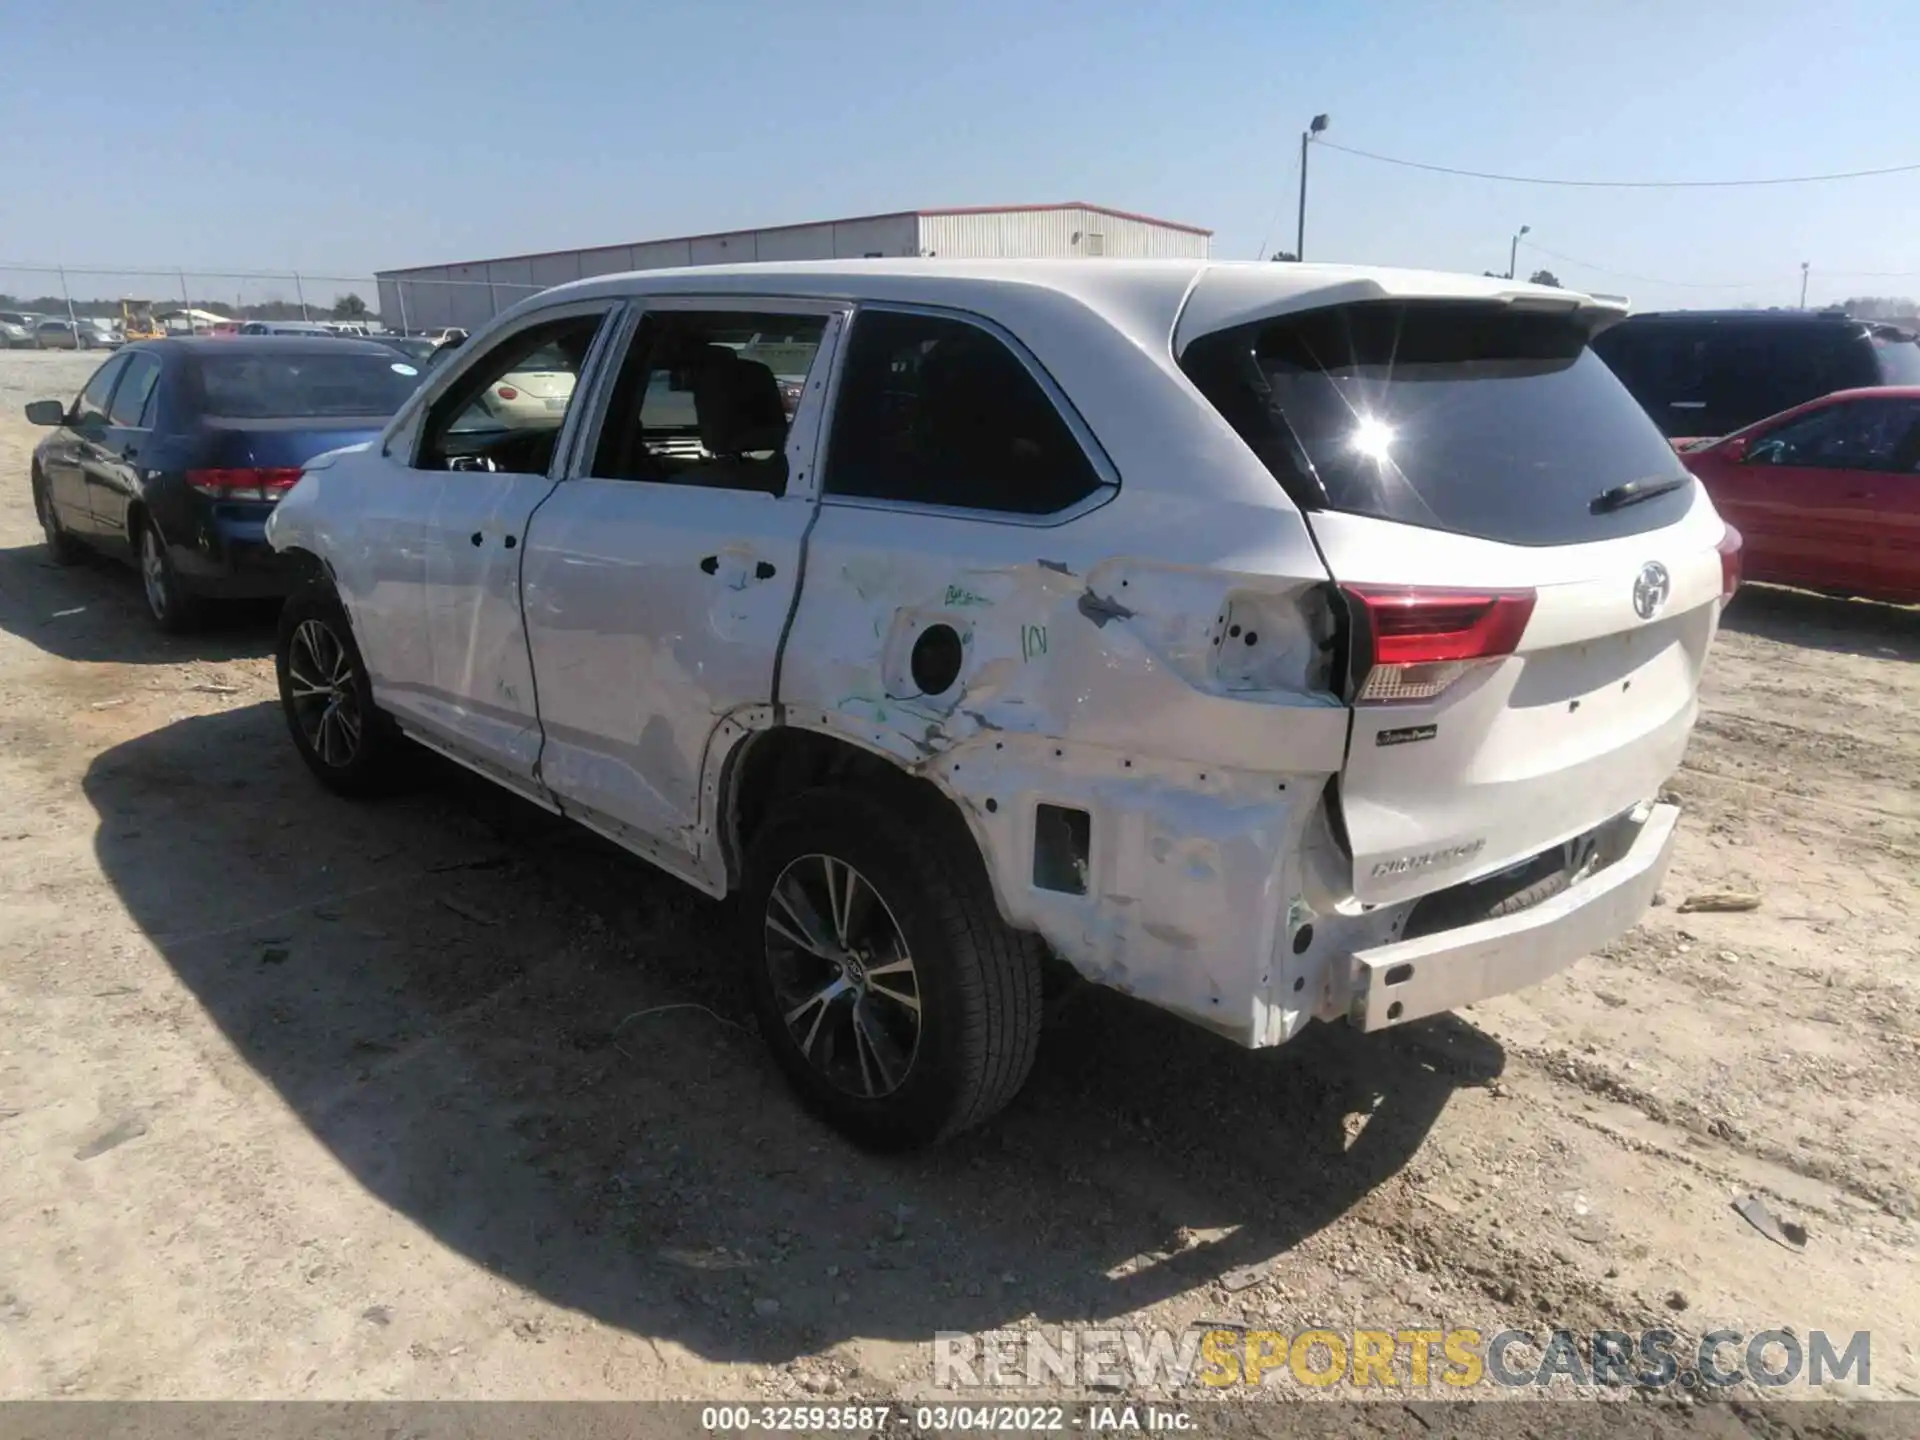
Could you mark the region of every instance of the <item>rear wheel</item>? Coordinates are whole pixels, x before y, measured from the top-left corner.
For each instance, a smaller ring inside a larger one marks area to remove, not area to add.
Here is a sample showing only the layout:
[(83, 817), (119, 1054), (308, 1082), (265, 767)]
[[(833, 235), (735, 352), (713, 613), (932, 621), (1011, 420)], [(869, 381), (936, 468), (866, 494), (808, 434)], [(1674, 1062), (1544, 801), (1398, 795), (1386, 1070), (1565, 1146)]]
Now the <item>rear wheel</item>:
[(56, 565), (67, 566), (77, 563), (84, 557), (84, 546), (65, 530), (54, 507), (44, 476), (36, 469), (32, 474), (32, 492), (36, 513), (41, 525), (50, 560)]
[(387, 716), (375, 708), (367, 673), (342, 607), (330, 590), (314, 586), (291, 596), (283, 606), (276, 648), (276, 669), (283, 710), (291, 737), (304, 762), (327, 787), (343, 795), (362, 796), (386, 792), (397, 787), (406, 741)]
[(193, 628), (200, 618), (201, 608), (199, 600), (185, 589), (173, 564), (164, 539), (151, 517), (142, 520), (138, 548), (138, 564), (145, 599), (152, 619), (161, 630), (170, 633), (181, 633)]
[(823, 788), (793, 797), (770, 817), (751, 844), (742, 899), (743, 939), (763, 1035), (788, 1079), (808, 1106), (860, 1144), (888, 1150), (932, 1143), (986, 1120), (1016, 1094), (1031, 1070), (1041, 1025), (1041, 943), (1001, 921), (978, 856), (965, 836), (858, 791)]

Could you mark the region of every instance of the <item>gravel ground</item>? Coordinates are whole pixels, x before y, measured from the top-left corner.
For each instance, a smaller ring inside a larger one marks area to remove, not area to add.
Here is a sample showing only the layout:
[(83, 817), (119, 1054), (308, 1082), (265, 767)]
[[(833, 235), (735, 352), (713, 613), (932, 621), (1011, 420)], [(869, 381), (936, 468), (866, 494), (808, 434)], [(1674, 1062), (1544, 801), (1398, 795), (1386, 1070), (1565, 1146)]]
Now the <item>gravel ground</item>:
[[(934, 1331), (1087, 1325), (1573, 1328), (1872, 1330), (1871, 1386), (1830, 1385), (1840, 1395), (1920, 1396), (1915, 1211), (1919, 1121), (1920, 614), (1754, 587), (1736, 601), (1708, 673), (1705, 715), (1675, 789), (1687, 811), (1666, 904), (1624, 941), (1539, 989), (1370, 1039), (1325, 1027), (1280, 1052), (1246, 1053), (1115, 996), (1089, 991), (1057, 1020), (1029, 1088), (1000, 1123), (931, 1155), (884, 1161), (853, 1152), (788, 1103), (729, 972), (720, 910), (598, 841), (442, 766), (409, 798), (357, 807), (320, 793), (285, 742), (271, 684), (271, 611), (239, 610), (185, 640), (151, 633), (130, 570), (48, 565), (29, 502), (25, 399), (76, 392), (98, 356), (0, 354), (0, 1205), (0, 1397), (619, 1398), (930, 1394)], [(1729, 1208), (1751, 1190), (1811, 1232), (1804, 1252), (1772, 1245)], [(1687, 895), (1722, 887), (1759, 890), (1757, 912), (1681, 914)]]

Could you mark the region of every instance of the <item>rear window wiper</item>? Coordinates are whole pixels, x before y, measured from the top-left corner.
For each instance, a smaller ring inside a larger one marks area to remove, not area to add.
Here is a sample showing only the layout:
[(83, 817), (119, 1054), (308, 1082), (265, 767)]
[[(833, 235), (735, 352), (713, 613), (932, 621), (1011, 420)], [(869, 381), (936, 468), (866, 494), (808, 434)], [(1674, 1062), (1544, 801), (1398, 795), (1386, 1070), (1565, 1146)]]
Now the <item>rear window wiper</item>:
[(1601, 493), (1590, 502), (1589, 509), (1593, 515), (1605, 514), (1673, 491), (1691, 484), (1693, 478), (1689, 475), (1626, 482)]

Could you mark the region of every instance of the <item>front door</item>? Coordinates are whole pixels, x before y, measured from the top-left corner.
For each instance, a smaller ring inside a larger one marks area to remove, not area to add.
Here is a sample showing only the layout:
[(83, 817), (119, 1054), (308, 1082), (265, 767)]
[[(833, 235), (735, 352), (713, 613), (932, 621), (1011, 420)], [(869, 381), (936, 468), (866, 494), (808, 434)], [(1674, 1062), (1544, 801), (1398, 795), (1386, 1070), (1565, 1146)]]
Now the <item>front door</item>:
[(420, 483), (407, 536), (418, 588), (412, 612), (424, 629), (427, 668), (407, 688), (404, 712), (421, 731), (463, 761), (535, 794), (540, 730), (520, 595), (521, 570), (530, 517), (553, 488), (557, 455), (596, 336), (614, 305), (600, 302), (534, 317), (474, 357), (429, 408), (412, 466)]
[(130, 501), (137, 488), (137, 473), (151, 438), (154, 396), (161, 371), (161, 358), (149, 352), (131, 352), (109, 403), (107, 428), (86, 468), (89, 505), (98, 536), (116, 549), (131, 547), (127, 524)]
[(545, 740), (540, 776), (564, 811), (673, 865), (700, 858), (701, 774), (711, 737), (728, 711), (770, 702), (780, 641), (796, 594), (802, 538), (813, 509), (813, 457), (824, 384), (844, 315), (838, 303), (655, 300), (634, 325), (593, 443), (534, 518), (525, 557), (523, 596)]
[(1874, 588), (1879, 538), (1878, 508), (1891, 457), (1910, 424), (1912, 402), (1889, 400), (1851, 400), (1820, 406), (1752, 439), (1742, 463), (1730, 468), (1731, 520), (1741, 528), (1753, 555), (1755, 577), (1840, 590)]
[(88, 467), (96, 462), (108, 426), (108, 405), (114, 385), (131, 357), (117, 354), (96, 371), (70, 409), (67, 424), (56, 433), (42, 460), (50, 496), (63, 526), (73, 533), (91, 536), (98, 533), (89, 498)]

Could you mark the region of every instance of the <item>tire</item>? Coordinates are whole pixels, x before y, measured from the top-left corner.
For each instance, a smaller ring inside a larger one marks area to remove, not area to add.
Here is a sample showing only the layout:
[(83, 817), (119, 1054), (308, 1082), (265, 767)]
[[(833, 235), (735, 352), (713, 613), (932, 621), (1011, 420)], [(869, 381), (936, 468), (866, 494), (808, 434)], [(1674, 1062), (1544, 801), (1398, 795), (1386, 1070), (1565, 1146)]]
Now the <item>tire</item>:
[(1487, 908), (1485, 919), (1500, 918), (1532, 908), (1567, 889), (1571, 883), (1572, 875), (1570, 871), (1561, 869), (1508, 896)]
[[(820, 788), (791, 797), (771, 814), (750, 845), (740, 903), (741, 941), (763, 1037), (803, 1104), (857, 1143), (872, 1149), (896, 1150), (932, 1144), (986, 1120), (1014, 1097), (1031, 1071), (1042, 1024), (1041, 941), (1002, 922), (971, 836), (921, 808), (881, 803), (867, 791)], [(852, 956), (848, 970), (833, 953)]]
[(313, 584), (295, 593), (282, 605), (274, 659), (283, 714), (297, 752), (322, 784), (336, 793), (356, 798), (391, 793), (401, 787), (402, 761), (409, 744), (389, 717), (375, 707), (368, 675), (343, 607), (327, 585)]
[(77, 539), (64, 529), (54, 508), (43, 475), (35, 468), (31, 482), (36, 514), (41, 524), (49, 559), (56, 566), (72, 566), (84, 558), (85, 548)]
[(1430, 895), (1419, 901), (1409, 916), (1401, 939), (1413, 939), (1519, 913), (1536, 906), (1567, 889), (1574, 878), (1563, 857), (1556, 853), (1541, 856), (1525, 867)]
[(149, 614), (154, 624), (164, 633), (181, 634), (194, 629), (202, 618), (203, 607), (199, 599), (185, 588), (172, 561), (164, 537), (150, 516), (142, 519), (136, 553), (136, 564)]

